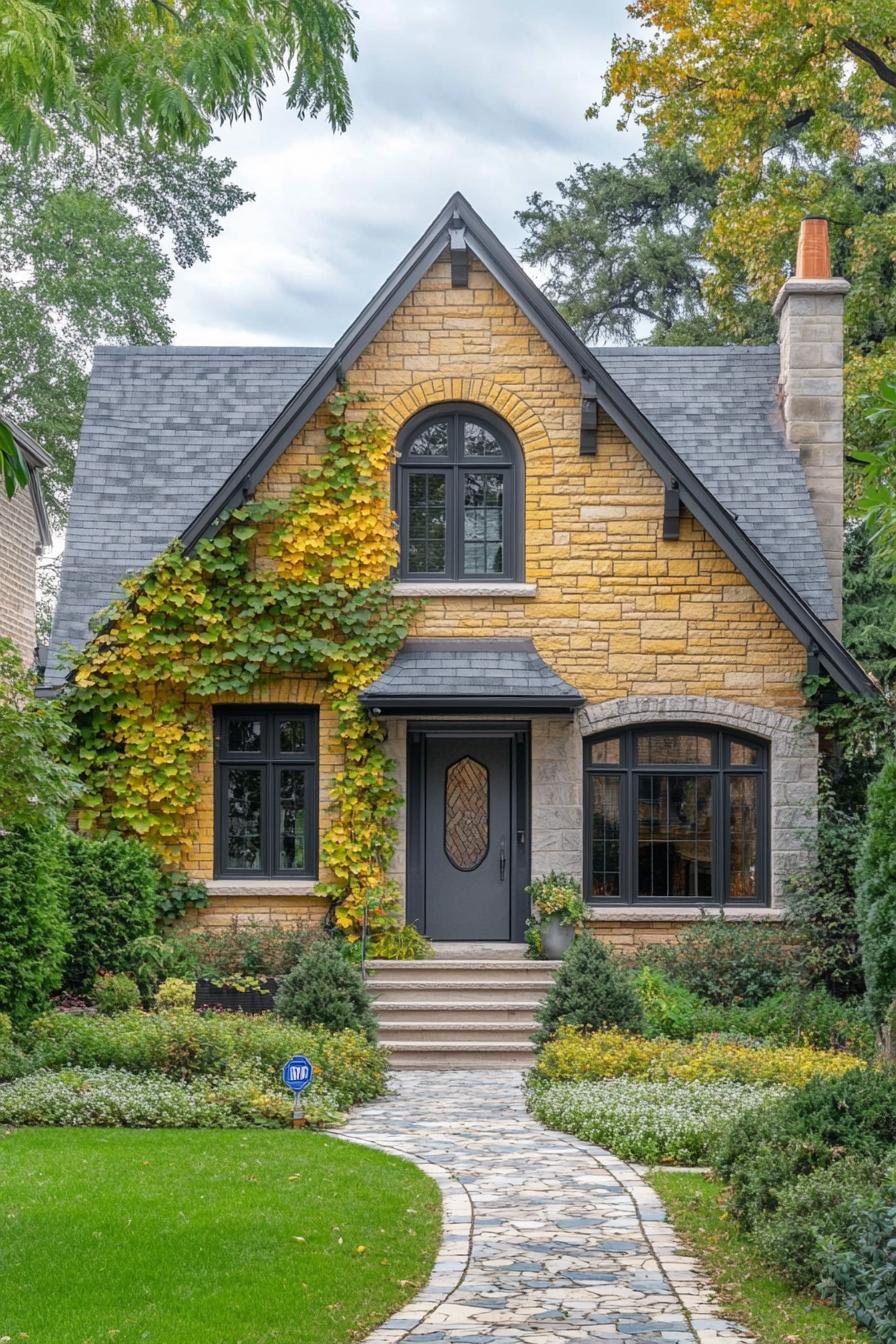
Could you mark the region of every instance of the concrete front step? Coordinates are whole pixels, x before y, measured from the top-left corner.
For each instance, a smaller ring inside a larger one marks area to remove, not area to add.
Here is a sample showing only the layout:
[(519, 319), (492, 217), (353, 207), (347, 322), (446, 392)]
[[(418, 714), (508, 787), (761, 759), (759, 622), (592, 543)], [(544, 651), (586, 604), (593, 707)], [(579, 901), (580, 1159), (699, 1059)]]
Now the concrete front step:
[(534, 1052), (530, 1044), (511, 1042), (462, 1042), (429, 1040), (424, 1041), (392, 1043), (388, 1047), (392, 1068), (462, 1069), (471, 1068), (528, 1068), (534, 1063)]
[(483, 960), (503, 960), (519, 961), (526, 958), (527, 948), (526, 943), (510, 943), (500, 942), (490, 943), (453, 941), (455, 942), (433, 942), (432, 946), (437, 959), (482, 961)]
[(426, 1024), (437, 1021), (451, 1022), (490, 1021), (497, 1023), (511, 1024), (534, 1021), (534, 1014), (541, 1000), (535, 997), (510, 1004), (486, 998), (476, 1000), (436, 999), (408, 995), (391, 1000), (376, 999), (375, 1006), (378, 1017), (384, 1026), (394, 1022), (415, 1021)]
[(387, 1003), (418, 1003), (449, 999), (456, 1003), (481, 1001), (485, 992), (507, 1006), (531, 1006), (540, 1001), (549, 988), (549, 983), (535, 985), (513, 981), (493, 981), (488, 984), (433, 981), (408, 981), (401, 983), (390, 981), (377, 981), (371, 987), (376, 1006)]
[(493, 948), (479, 946), (479, 957), (440, 955), (435, 960), (419, 962), (374, 961), (367, 964), (370, 972), (368, 984), (380, 1025), (380, 1036), (394, 1067), (431, 1069), (529, 1067), (535, 1059), (530, 1038), (536, 1026), (535, 1012), (551, 985), (558, 964), (493, 954)]
[(526, 1023), (513, 1024), (486, 1022), (450, 1023), (418, 1022), (383, 1023), (380, 1032), (380, 1043), (390, 1049), (395, 1045), (405, 1043), (432, 1045), (450, 1042), (465, 1048), (468, 1044), (522, 1045), (531, 1047), (531, 1037), (537, 1025), (533, 1020)]

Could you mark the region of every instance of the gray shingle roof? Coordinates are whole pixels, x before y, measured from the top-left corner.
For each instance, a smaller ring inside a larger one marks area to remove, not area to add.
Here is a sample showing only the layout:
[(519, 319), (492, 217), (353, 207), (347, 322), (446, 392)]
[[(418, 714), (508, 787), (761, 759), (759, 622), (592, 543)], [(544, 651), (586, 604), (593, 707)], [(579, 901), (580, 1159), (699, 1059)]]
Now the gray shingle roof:
[[(191, 522), (325, 355), (325, 348), (99, 347), (96, 352), (78, 458), (47, 677), (50, 685), (64, 677), (66, 645), (82, 646), (88, 637), (88, 621), (114, 597), (120, 578), (142, 567)], [(610, 374), (724, 506), (736, 514), (745, 531), (822, 620), (833, 615), (831, 593), (817, 527), (798, 457), (784, 443), (776, 399), (778, 347), (634, 348), (599, 348), (595, 352)]]
[(774, 346), (592, 348), (604, 367), (717, 499), (730, 512), (771, 563), (823, 620), (836, 616), (818, 527), (798, 454), (786, 446), (776, 394), (780, 353)]
[(531, 640), (518, 638), (430, 639), (407, 639), (390, 665), (376, 681), (362, 693), (361, 699), (366, 705), (386, 711), (410, 708), (425, 709), (446, 699), (462, 707), (465, 700), (478, 703), (494, 700), (496, 706), (532, 710), (540, 708), (572, 711), (584, 702), (583, 696), (543, 661)]
[(46, 680), (51, 685), (65, 677), (65, 646), (84, 646), (90, 618), (110, 602), (123, 575), (140, 569), (188, 525), (202, 505), (223, 482), (327, 352), (319, 348), (100, 347), (96, 349), (79, 449)]

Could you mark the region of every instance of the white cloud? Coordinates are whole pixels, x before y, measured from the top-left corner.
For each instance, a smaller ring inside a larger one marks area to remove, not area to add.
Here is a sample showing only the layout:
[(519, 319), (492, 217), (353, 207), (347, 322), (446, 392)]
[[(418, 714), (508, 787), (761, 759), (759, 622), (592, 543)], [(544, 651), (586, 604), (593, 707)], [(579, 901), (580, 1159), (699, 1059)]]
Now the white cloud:
[(263, 120), (224, 129), (218, 151), (237, 160), (235, 179), (257, 197), (225, 221), (223, 235), (212, 243), (210, 263), (178, 273), (172, 301), (178, 342), (221, 344), (326, 344), (341, 333), (454, 190), (461, 189), (509, 247), (517, 249), (521, 233), (513, 216), (534, 189), (549, 193), (578, 161), (620, 160), (636, 146), (637, 135), (617, 133), (613, 113), (586, 123), (583, 110), (597, 97), (613, 31), (627, 27), (622, 0), (558, 0), (551, 6), (528, 0), (361, 0), (358, 32), (361, 58), (350, 73), (356, 114), (347, 133), (335, 137), (324, 122), (300, 124), (273, 92)]

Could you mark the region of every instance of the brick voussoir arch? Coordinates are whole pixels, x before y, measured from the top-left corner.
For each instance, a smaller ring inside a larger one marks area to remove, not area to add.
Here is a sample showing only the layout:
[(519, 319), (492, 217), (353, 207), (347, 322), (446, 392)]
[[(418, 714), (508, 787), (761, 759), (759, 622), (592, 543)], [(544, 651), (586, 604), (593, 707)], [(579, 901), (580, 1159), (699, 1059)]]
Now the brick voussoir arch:
[(444, 402), (465, 402), (484, 406), (506, 421), (518, 439), (525, 457), (529, 450), (550, 450), (550, 439), (541, 421), (531, 407), (516, 394), (499, 383), (479, 377), (453, 377), (445, 376), (414, 383), (389, 401), (380, 411), (381, 418), (398, 433), (407, 420), (421, 411)]
[(577, 724), (582, 737), (652, 722), (689, 722), (710, 724), (763, 738), (770, 744), (770, 780), (772, 905), (782, 906), (786, 874), (806, 861), (809, 835), (815, 824), (817, 789), (817, 736), (806, 719), (761, 706), (707, 696), (674, 695), (670, 696), (631, 696), (586, 706), (577, 712)]

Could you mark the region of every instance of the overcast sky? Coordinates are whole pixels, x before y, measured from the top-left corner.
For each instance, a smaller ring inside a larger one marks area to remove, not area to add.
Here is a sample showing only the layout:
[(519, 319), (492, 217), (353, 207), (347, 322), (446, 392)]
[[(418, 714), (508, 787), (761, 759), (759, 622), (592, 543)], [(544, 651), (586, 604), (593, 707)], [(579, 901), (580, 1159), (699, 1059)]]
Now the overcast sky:
[(584, 109), (597, 98), (613, 32), (629, 27), (621, 0), (357, 0), (360, 55), (350, 74), (355, 113), (347, 133), (334, 136), (325, 122), (298, 122), (274, 93), (262, 121), (223, 130), (219, 150), (237, 161), (235, 180), (257, 196), (225, 221), (223, 234), (211, 244), (211, 262), (177, 274), (172, 306), (178, 344), (332, 344), (456, 189), (461, 190), (511, 250), (517, 253), (522, 232), (513, 216), (534, 189), (551, 195), (577, 162), (619, 161), (638, 146), (635, 133), (620, 134), (609, 111), (596, 122), (584, 120)]

